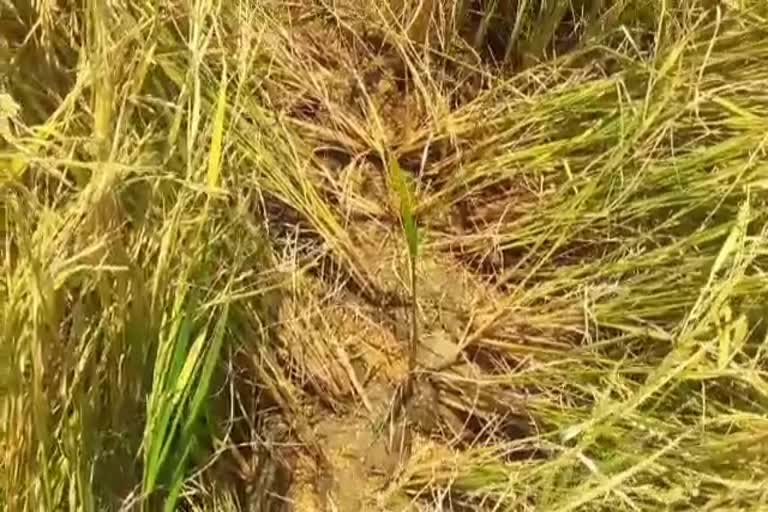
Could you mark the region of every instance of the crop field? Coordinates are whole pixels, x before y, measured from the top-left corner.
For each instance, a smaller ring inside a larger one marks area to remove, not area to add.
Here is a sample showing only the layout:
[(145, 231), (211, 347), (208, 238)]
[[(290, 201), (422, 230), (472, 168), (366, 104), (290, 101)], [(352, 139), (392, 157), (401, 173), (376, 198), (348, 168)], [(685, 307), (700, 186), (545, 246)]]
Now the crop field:
[(0, 511), (377, 512), (768, 511), (768, 1), (754, 0), (0, 0)]

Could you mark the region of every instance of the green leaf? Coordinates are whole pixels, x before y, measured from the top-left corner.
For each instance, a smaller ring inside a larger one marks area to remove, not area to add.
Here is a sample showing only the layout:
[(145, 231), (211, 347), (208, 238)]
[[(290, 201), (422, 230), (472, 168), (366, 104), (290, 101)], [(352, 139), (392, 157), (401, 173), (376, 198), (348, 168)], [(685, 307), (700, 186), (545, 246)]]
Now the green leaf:
[(400, 215), (404, 233), (408, 244), (409, 255), (413, 259), (417, 258), (418, 254), (419, 240), (418, 228), (416, 223), (414, 214), (415, 208), (415, 202), (411, 187), (397, 160), (393, 158), (390, 160), (389, 169), (390, 180), (399, 204)]
[(210, 147), (207, 175), (207, 185), (212, 188), (217, 187), (220, 179), (223, 141), (227, 100), (227, 74), (225, 65), (222, 73), (217, 100)]

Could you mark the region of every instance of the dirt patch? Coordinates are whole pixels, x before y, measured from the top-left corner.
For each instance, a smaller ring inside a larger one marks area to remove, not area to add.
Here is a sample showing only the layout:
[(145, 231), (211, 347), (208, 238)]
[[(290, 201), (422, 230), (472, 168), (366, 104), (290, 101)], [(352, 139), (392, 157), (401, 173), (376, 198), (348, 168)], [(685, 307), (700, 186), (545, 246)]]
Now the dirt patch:
[(368, 387), (367, 394), (372, 411), (368, 411), (363, 408), (345, 415), (336, 415), (318, 412), (313, 431), (327, 458), (327, 464), (321, 465), (313, 459), (303, 459), (296, 473), (295, 484), (290, 497), (297, 511), (332, 511), (391, 510), (383, 500), (383, 491), (398, 472), (407, 458), (411, 443), (409, 430), (405, 424), (394, 420), (390, 414), (394, 388), (386, 383), (378, 383)]

